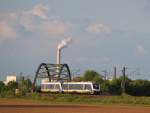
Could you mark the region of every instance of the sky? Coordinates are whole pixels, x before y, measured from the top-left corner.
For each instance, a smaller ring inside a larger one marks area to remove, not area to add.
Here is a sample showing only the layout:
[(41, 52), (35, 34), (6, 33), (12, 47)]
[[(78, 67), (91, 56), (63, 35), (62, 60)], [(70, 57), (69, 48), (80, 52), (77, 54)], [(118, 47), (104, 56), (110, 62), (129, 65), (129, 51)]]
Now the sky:
[(24, 72), (22, 73), (26, 74), (30, 74), (34, 75), (40, 63), (56, 63), (56, 49), (58, 44), (63, 40), (69, 37), (73, 40), (68, 46), (62, 50), (62, 63), (67, 63), (69, 66), (72, 72), (80, 74), (81, 73), (88, 69), (92, 69), (102, 73), (103, 70), (107, 70), (110, 75), (114, 74), (113, 73), (113, 67), (116, 66), (118, 75), (121, 74), (122, 67), (125, 66), (127, 67), (127, 72), (129, 77), (135, 78), (150, 79), (150, 72), (149, 68), (150, 60), (150, 12), (150, 0), (0, 0), (0, 78), (4, 78), (7, 74)]

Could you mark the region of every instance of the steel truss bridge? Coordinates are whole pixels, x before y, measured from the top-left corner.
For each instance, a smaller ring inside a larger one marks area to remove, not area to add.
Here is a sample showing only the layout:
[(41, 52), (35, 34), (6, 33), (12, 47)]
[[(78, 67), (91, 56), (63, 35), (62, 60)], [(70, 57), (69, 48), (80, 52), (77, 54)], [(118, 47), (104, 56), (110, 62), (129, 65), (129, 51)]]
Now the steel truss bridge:
[(71, 81), (71, 73), (68, 65), (66, 64), (53, 64), (45, 63), (41, 63), (38, 68), (35, 75), (33, 83), (33, 91), (35, 91), (37, 87), (36, 84), (38, 80), (47, 79), (50, 81), (48, 82), (55, 81), (60, 81), (62, 82), (67, 81)]

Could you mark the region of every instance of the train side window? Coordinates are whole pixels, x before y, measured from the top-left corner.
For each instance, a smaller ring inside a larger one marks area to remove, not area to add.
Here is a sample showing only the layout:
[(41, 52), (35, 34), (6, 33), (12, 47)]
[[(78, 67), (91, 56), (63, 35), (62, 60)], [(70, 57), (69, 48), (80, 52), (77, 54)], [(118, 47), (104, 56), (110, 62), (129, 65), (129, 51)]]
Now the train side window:
[(60, 89), (60, 85), (58, 84), (56, 84), (55, 87), (55, 89)]
[(83, 90), (83, 84), (69, 84), (69, 89), (72, 90)]
[(50, 84), (45, 84), (45, 89), (49, 89)]
[(44, 84), (42, 84), (41, 87), (41, 89), (44, 89)]
[(68, 85), (66, 84), (62, 84), (62, 89), (67, 90), (68, 90)]
[(46, 90), (47, 89), (54, 89), (54, 84), (47, 84)]
[(85, 90), (92, 90), (92, 88), (90, 84), (85, 84)]

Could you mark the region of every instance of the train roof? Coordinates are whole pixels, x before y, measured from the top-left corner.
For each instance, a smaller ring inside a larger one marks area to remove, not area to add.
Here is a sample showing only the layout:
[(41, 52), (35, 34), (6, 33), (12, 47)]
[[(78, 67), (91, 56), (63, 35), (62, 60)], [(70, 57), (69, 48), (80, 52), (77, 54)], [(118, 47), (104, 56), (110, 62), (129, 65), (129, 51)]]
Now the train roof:
[(91, 84), (93, 83), (89, 81), (87, 82), (45, 82), (41, 84)]

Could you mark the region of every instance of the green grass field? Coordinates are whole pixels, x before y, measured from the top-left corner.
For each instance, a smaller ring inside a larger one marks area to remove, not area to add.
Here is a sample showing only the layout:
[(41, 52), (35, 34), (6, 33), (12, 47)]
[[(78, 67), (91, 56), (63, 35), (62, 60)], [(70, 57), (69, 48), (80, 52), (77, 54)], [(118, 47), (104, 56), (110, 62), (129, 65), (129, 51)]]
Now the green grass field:
[(36, 94), (32, 94), (28, 96), (20, 97), (14, 97), (17, 98), (26, 99), (35, 101), (40, 103), (44, 103), (61, 104), (66, 104), (64, 103), (69, 104), (96, 104), (94, 105), (103, 104), (112, 104), (129, 105), (148, 105), (149, 107), (150, 103), (150, 97), (138, 97), (126, 95), (120, 96), (108, 96), (96, 95), (98, 96), (92, 95), (85, 95), (69, 94), (49, 94), (43, 95), (35, 93)]

